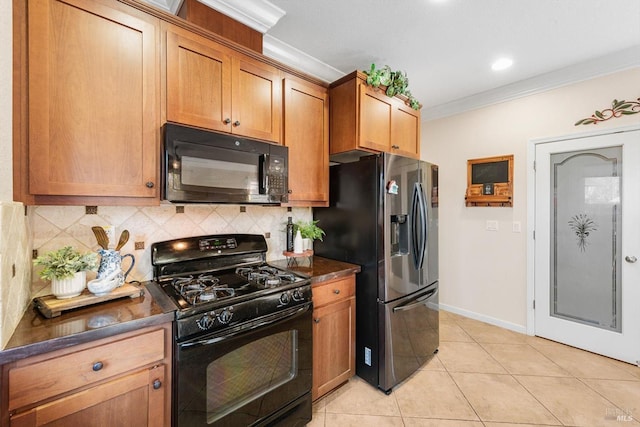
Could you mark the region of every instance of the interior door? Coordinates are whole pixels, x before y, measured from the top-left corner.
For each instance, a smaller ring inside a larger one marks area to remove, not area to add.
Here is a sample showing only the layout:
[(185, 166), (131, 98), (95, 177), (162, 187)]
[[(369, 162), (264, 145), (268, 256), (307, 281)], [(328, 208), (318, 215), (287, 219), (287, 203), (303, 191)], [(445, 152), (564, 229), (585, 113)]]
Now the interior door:
[(639, 142), (640, 130), (629, 131), (536, 144), (535, 213), (535, 334), (550, 339), (635, 364), (640, 360), (640, 311), (636, 309), (640, 296), (640, 234), (640, 146)]

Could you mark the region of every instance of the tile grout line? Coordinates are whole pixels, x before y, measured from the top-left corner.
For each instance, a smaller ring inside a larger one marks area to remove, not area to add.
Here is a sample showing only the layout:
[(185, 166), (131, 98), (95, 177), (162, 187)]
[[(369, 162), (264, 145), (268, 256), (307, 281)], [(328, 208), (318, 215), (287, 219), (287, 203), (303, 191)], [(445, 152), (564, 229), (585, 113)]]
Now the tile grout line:
[[(520, 382), (517, 378), (484, 347), (474, 336), (466, 331), (462, 325), (457, 325), (459, 326), (488, 354), (501, 368), (505, 370), (506, 374), (512, 378), (518, 384), (553, 417), (557, 421), (559, 426), (563, 426), (564, 425), (549, 408), (548, 408)], [(480, 420), (482, 420), (477, 413), (475, 408), (474, 408), (469, 401), (470, 405)], [(535, 350), (535, 348), (526, 342), (522, 344), (529, 346)], [(494, 344), (505, 345), (505, 343), (496, 343)], [(465, 394), (465, 399), (468, 400)], [(459, 388), (458, 384), (455, 385)], [(484, 343), (487, 344), (492, 344), (490, 343)], [(460, 390), (464, 394), (465, 393)], [(456, 380), (452, 378), (455, 381)]]

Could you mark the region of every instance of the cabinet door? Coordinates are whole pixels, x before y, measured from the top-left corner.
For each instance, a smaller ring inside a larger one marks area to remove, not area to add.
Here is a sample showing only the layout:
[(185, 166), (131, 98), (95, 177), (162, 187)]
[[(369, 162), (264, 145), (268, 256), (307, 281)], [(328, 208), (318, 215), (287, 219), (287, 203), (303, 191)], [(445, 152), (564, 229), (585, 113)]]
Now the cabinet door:
[(167, 30), (167, 120), (220, 131), (231, 132), (231, 58), (213, 42), (195, 35), (183, 35)]
[(83, 0), (28, 0), (29, 122), (29, 193), (34, 195), (65, 196), (112, 196), (153, 198), (158, 196), (157, 175), (159, 134), (158, 61), (158, 20), (125, 5)]
[(390, 150), (391, 142), (391, 123), (393, 111), (392, 98), (388, 97), (382, 92), (378, 93), (362, 84), (359, 87), (359, 99), (360, 105), (359, 120), (359, 147), (379, 151), (386, 152)]
[(42, 425), (55, 426), (77, 426), (94, 425), (117, 426), (163, 426), (168, 425), (170, 421), (164, 419), (165, 396), (164, 373), (165, 369), (162, 364), (153, 368), (136, 372), (117, 379), (53, 401), (36, 407), (26, 412), (11, 416), (9, 424), (13, 427), (38, 426)]
[(391, 124), (391, 153), (417, 158), (420, 156), (420, 113), (397, 100), (393, 110), (393, 114)]
[(252, 59), (238, 56), (233, 58), (232, 81), (232, 132), (236, 134), (280, 143), (281, 139), (282, 92), (280, 72), (275, 68)]
[(349, 379), (355, 372), (355, 297), (350, 298), (314, 309), (313, 351), (314, 355), (312, 399), (316, 399)]
[(284, 79), (284, 145), (288, 147), (289, 163), (289, 205), (308, 206), (328, 206), (329, 140), (328, 117), (329, 113), (327, 92), (324, 88), (302, 83), (293, 79)]

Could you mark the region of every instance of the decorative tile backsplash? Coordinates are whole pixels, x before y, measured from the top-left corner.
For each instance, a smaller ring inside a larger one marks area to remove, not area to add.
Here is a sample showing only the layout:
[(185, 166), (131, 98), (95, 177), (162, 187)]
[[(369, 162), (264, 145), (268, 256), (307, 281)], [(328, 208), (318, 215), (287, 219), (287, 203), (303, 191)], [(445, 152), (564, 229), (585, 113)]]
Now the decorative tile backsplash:
[[(312, 220), (312, 212), (310, 208), (294, 208), (290, 211), (282, 207), (226, 205), (180, 205), (164, 204), (157, 207), (107, 207), (99, 206), (96, 214), (86, 214), (86, 206), (38, 206), (29, 208), (28, 215), (33, 225), (33, 248), (40, 254), (69, 245), (81, 251), (96, 251), (99, 247), (91, 229), (95, 225), (101, 226), (110, 225), (115, 226), (115, 237), (111, 242), (110, 248), (115, 246), (121, 232), (126, 229), (130, 231), (130, 239), (120, 251), (123, 254), (132, 253), (135, 257), (135, 265), (126, 281), (144, 281), (152, 279), (152, 269), (150, 257), (150, 246), (154, 242), (192, 236), (229, 233), (265, 234), (268, 246), (267, 260), (282, 259), (285, 246), (285, 225), (289, 216), (296, 220)], [(34, 296), (48, 293), (48, 283), (41, 280), (34, 271), (32, 289)], [(128, 261), (124, 262), (123, 268), (128, 267)], [(135, 249), (143, 245), (145, 249)]]
[(30, 300), (31, 266), (31, 232), (22, 203), (0, 202), (0, 349), (5, 347)]

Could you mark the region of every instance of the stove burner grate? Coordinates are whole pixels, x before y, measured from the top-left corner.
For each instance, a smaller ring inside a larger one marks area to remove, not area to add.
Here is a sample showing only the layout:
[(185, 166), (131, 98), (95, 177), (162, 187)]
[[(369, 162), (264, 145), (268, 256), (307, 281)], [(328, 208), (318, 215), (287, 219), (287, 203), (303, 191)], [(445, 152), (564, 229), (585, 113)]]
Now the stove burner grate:
[(296, 277), (294, 274), (266, 265), (260, 265), (262, 266), (246, 267), (240, 267), (236, 269), (236, 274), (246, 277), (249, 281), (257, 284), (259, 287), (270, 288), (278, 286), (284, 283), (292, 283), (296, 281)]
[(235, 295), (235, 290), (227, 286), (219, 285), (220, 279), (214, 276), (204, 274), (197, 277), (190, 276), (175, 278), (173, 284), (174, 289), (191, 305), (213, 301), (223, 298), (231, 297)]

